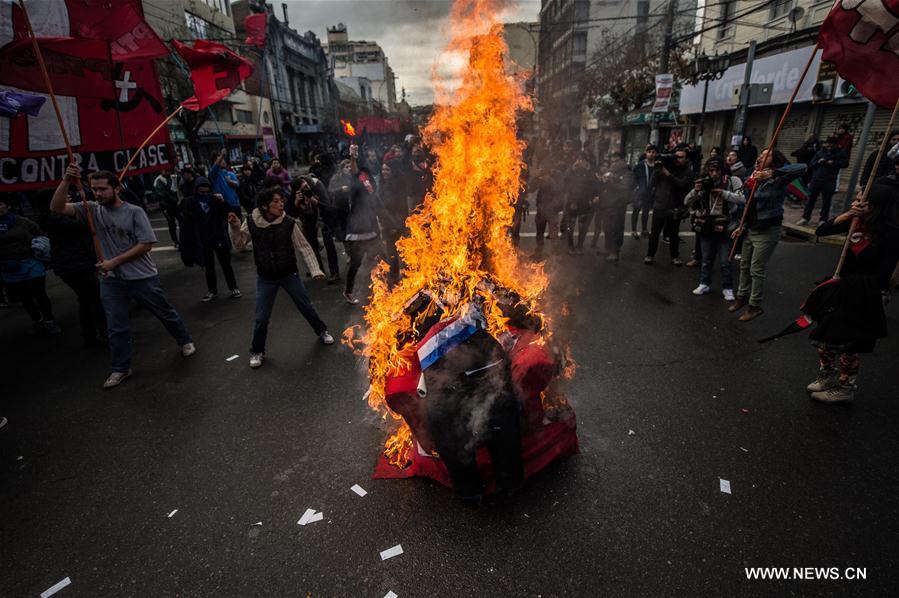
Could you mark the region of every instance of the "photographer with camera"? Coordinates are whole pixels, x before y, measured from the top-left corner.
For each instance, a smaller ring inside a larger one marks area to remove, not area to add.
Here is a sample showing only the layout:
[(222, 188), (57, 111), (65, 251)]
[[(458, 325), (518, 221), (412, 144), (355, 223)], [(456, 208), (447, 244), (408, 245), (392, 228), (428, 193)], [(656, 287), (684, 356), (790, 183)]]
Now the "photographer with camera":
[(738, 177), (725, 174), (724, 162), (719, 158), (711, 158), (706, 165), (706, 176), (695, 181), (694, 187), (685, 199), (685, 204), (689, 209), (693, 217), (692, 224), (701, 248), (700, 282), (697, 288), (692, 291), (694, 295), (700, 296), (711, 292), (713, 262), (717, 253), (720, 262), (722, 278), (723, 296), (726, 301), (735, 301), (730, 262), (728, 258), (730, 247), (730, 214), (732, 206), (727, 204), (739, 205), (744, 198), (742, 181)]
[(302, 175), (291, 181), (290, 185), (293, 196), (293, 201), (290, 210), (286, 210), (289, 215), (299, 220), (302, 226), (303, 233), (309, 244), (321, 269), (324, 270), (318, 238), (318, 226), (319, 218), (323, 220), (322, 236), (327, 256), (330, 275), (327, 283), (332, 284), (339, 279), (339, 262), (336, 249), (328, 223), (332, 209), (328, 192), (321, 180), (311, 175)]
[(653, 214), (648, 253), (644, 260), (645, 264), (650, 265), (654, 263), (660, 236), (664, 230), (669, 242), (671, 265), (682, 266), (683, 262), (679, 258), (679, 221), (687, 214), (683, 208), (683, 202), (693, 183), (693, 172), (688, 161), (686, 149), (678, 146), (673, 155), (662, 155), (656, 160), (652, 177), (652, 186), (656, 189), (653, 205)]

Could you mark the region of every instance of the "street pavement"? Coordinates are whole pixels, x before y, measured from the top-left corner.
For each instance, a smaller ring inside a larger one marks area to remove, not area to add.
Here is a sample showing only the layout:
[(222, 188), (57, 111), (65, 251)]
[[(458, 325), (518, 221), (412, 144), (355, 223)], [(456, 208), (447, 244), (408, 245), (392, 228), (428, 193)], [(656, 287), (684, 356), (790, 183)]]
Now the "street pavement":
[[(695, 298), (698, 270), (670, 267), (662, 244), (656, 266), (641, 263), (647, 241), (627, 239), (620, 264), (607, 263), (595, 255), (567, 256), (559, 239), (547, 241), (551, 284), (546, 303), (579, 366), (566, 391), (577, 412), (581, 452), (540, 472), (512, 499), (475, 512), (459, 503), (447, 489), (429, 480), (371, 480), (371, 474), (386, 431), (361, 398), (367, 386), (361, 362), (344, 346), (323, 347), (283, 294), (277, 299), (265, 366), (255, 372), (248, 367), (255, 276), (250, 253), (234, 256), (243, 299), (199, 303), (205, 289), (201, 270), (184, 268), (172, 250), (154, 251), (167, 295), (184, 316), (199, 351), (184, 359), (156, 319), (135, 307), (132, 320), (135, 343), (134, 377), (111, 392), (99, 388), (109, 370), (103, 350), (81, 350), (74, 295), (51, 274), (50, 294), (65, 334), (55, 338), (35, 338), (21, 309), (1, 311), (4, 428), (0, 430), (0, 597), (35, 596), (67, 576), (72, 581), (57, 596), (384, 596), (391, 591), (400, 596), (896, 596), (899, 590), (896, 568), (899, 389), (899, 303), (887, 309), (892, 337), (863, 359), (856, 404), (826, 407), (810, 401), (803, 387), (816, 376), (816, 354), (802, 334), (762, 346), (755, 339), (778, 331), (792, 319), (813, 282), (832, 271), (839, 248), (782, 242), (770, 267), (764, 316), (744, 325), (726, 311), (716, 272), (715, 294)], [(864, 581), (748, 581), (744, 567), (865, 567)], [(342, 303), (339, 288), (311, 281), (311, 296), (334, 335), (361, 320), (361, 309)], [(300, 527), (296, 522), (309, 507), (324, 513), (323, 520)], [(399, 544), (404, 554), (382, 562), (379, 552)], [(369, 492), (364, 498), (349, 490), (356, 483)], [(731, 494), (721, 492), (720, 479), (730, 481)], [(527, 252), (534, 246), (532, 234), (521, 242)]]

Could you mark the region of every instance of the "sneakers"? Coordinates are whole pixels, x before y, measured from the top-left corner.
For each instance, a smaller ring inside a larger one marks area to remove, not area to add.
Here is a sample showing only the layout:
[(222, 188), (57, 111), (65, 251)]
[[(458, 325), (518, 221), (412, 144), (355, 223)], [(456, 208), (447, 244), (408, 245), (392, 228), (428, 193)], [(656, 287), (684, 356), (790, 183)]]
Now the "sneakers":
[(112, 372), (106, 380), (103, 385), (103, 389), (110, 389), (116, 387), (132, 375), (132, 370), (130, 369), (125, 372)]
[(181, 350), (182, 356), (187, 357), (191, 356), (196, 352), (196, 348), (193, 342), (188, 342), (181, 346)]
[(801, 226), (805, 226), (809, 224), (809, 220), (803, 217), (798, 220), (797, 220), (795, 224)]
[(747, 322), (752, 320), (756, 318), (764, 313), (763, 309), (759, 306), (750, 305), (748, 309), (737, 319), (742, 322)]
[(807, 386), (807, 391), (810, 393), (820, 393), (835, 387), (839, 384), (838, 377), (836, 370), (832, 369), (828, 370), (819, 370), (819, 374), (815, 380)]
[(689, 268), (697, 267), (701, 264), (700, 263), (699, 261), (695, 259), (691, 259), (684, 265)]
[(261, 367), (265, 356), (261, 353), (255, 353), (251, 355), (249, 362), (249, 366), (254, 369)]
[(736, 301), (735, 300), (735, 298), (734, 293), (732, 289), (726, 289), (728, 288), (722, 290), (722, 295), (725, 301), (730, 302)]
[(748, 304), (748, 298), (741, 296), (737, 296), (733, 304), (728, 307), (728, 311), (733, 313), (738, 311)]
[(217, 293), (208, 292), (202, 297), (201, 302), (209, 302), (217, 298)]
[(326, 345), (332, 345), (335, 341), (332, 335), (325, 329), (320, 335), (321, 342)]
[(631, 236), (632, 238), (636, 240), (640, 240), (641, 238), (641, 236), (639, 232), (637, 231), (632, 231)]
[(242, 297), (242, 292), (238, 289), (233, 289), (231, 292), (230, 296), (232, 299), (236, 299)]
[(811, 393), (810, 397), (814, 400), (825, 403), (846, 403), (854, 401), (854, 394), (857, 387), (853, 384), (836, 383), (836, 385), (826, 390)]
[(711, 287), (708, 285), (700, 283), (692, 292), (693, 295), (699, 296), (707, 294), (711, 292)]
[(348, 304), (355, 305), (359, 304), (359, 300), (351, 293), (347, 292), (342, 292), (343, 296)]
[(673, 258), (671, 261), (671, 265), (679, 267), (683, 266), (685, 264), (678, 258)]
[(650, 256), (646, 256), (643, 261), (644, 263), (645, 264), (650, 265), (654, 264), (654, 257)]

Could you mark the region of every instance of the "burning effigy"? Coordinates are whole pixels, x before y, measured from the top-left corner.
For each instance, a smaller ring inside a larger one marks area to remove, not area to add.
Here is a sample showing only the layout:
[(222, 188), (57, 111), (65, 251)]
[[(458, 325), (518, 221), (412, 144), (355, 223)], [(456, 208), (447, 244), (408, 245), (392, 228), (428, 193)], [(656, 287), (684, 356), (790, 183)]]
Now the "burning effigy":
[(530, 109), (530, 102), (517, 80), (506, 75), (503, 62), (508, 52), (497, 22), (500, 3), (496, 0), (457, 0), (452, 10), (450, 51), (467, 58), (452, 98), (439, 104), (422, 135), (436, 157), (433, 185), (422, 206), (407, 219), (408, 234), (396, 244), (404, 269), (399, 282), (390, 285), (388, 265), (382, 262), (374, 270), (362, 336), (349, 329), (344, 338), (366, 358), (370, 387), (366, 396), (369, 405), (387, 419), (393, 429), (376, 467), (375, 478), (427, 476), (454, 488), (461, 498), (475, 500), (494, 490), (510, 490), (554, 460), (579, 451), (574, 412), (558, 389), (558, 381), (574, 371), (566, 350), (553, 336), (550, 319), (541, 308), (548, 282), (541, 265), (522, 261), (508, 234), (519, 192), (524, 144), (516, 135), (516, 111)]

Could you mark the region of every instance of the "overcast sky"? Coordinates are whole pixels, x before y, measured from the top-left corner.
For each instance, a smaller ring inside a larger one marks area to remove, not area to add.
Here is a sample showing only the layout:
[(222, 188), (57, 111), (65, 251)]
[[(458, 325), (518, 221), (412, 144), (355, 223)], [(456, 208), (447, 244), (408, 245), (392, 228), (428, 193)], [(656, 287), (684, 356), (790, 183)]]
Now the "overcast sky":
[[(405, 86), (408, 102), (413, 105), (432, 103), (433, 91), (430, 79), (432, 67), (447, 43), (446, 28), (452, 0), (292, 0), (287, 2), (291, 27), (302, 33), (310, 29), (326, 42), (326, 27), (341, 22), (347, 25), (349, 39), (375, 41), (382, 47), (397, 78), (396, 93), (399, 101), (401, 88)], [(505, 22), (537, 21), (541, 0), (510, 0), (511, 5), (501, 20)], [(273, 0), (276, 15), (283, 20), (280, 2)]]

